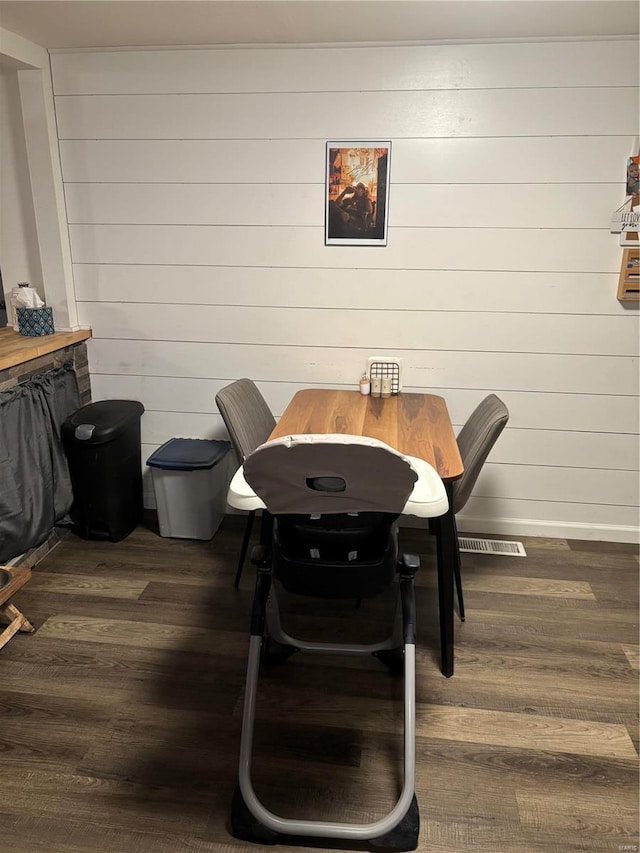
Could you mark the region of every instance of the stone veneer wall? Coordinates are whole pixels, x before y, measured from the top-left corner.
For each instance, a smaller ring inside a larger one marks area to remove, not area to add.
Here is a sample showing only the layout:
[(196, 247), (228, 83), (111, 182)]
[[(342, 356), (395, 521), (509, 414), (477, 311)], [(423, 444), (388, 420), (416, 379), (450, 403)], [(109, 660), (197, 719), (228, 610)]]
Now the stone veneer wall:
[(54, 368), (60, 367), (70, 361), (73, 363), (78, 383), (81, 401), (83, 405), (91, 401), (91, 390), (87, 356), (86, 342), (80, 342), (64, 348), (30, 360), (15, 366), (0, 370), (0, 392), (8, 390), (18, 384), (26, 381), (33, 377)]
[[(77, 378), (82, 406), (91, 401), (91, 392), (86, 343), (83, 341), (0, 371), (0, 392), (8, 390), (15, 386), (51, 369), (59, 367), (71, 361)], [(49, 553), (68, 532), (61, 528), (54, 528), (46, 541), (17, 558), (8, 563), (12, 566), (22, 566), (31, 568)]]

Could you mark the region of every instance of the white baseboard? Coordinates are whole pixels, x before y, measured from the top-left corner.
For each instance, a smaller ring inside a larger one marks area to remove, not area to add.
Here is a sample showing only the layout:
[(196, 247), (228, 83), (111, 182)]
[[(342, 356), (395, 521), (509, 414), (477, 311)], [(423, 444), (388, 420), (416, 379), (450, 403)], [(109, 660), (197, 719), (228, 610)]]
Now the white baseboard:
[(614, 525), (599, 525), (590, 523), (570, 522), (558, 522), (551, 520), (511, 519), (489, 519), (461, 518), (459, 525), (461, 531), (478, 532), (478, 525), (483, 524), (481, 530), (491, 533), (505, 534), (515, 536), (545, 537), (629, 543), (640, 543), (640, 529), (632, 526)]
[[(632, 526), (612, 525), (601, 525), (573, 522), (558, 522), (551, 520), (476, 518), (460, 516), (458, 520), (459, 533), (476, 534), (498, 534), (503, 535), (571, 539), (628, 543), (640, 543), (640, 529)], [(401, 520), (401, 526), (412, 527), (424, 527), (424, 520), (405, 516)]]

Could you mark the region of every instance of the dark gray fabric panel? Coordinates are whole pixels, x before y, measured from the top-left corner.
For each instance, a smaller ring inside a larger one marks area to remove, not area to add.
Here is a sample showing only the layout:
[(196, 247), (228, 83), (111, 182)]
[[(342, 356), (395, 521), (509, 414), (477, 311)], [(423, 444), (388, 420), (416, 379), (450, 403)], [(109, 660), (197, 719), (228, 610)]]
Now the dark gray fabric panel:
[(6, 561), (41, 543), (46, 539), (55, 523), (67, 513), (71, 505), (72, 495), (68, 470), (60, 439), (60, 428), (63, 420), (80, 405), (76, 379), (71, 365), (51, 371), (0, 394), (0, 561)]
[[(357, 444), (332, 443), (328, 441), (290, 445), (267, 443), (248, 456), (244, 464), (244, 476), (250, 486), (263, 501), (272, 514), (330, 514), (356, 512), (374, 512), (401, 513), (417, 479), (417, 475), (408, 463), (398, 455), (383, 448)], [(316, 491), (306, 482), (317, 478), (338, 478), (345, 481), (344, 492)]]
[(464, 472), (461, 478), (453, 483), (453, 512), (458, 513), (465, 505), (474, 487), (480, 472), (488, 455), (509, 420), (509, 412), (502, 400), (494, 394), (489, 394), (474, 410), (458, 435), (457, 440), (464, 467)]
[(37, 379), (49, 414), (48, 423), (54, 486), (54, 517), (56, 522), (60, 521), (70, 510), (73, 500), (73, 493), (69, 469), (61, 438), (61, 427), (65, 420), (81, 406), (80, 396), (76, 376), (72, 365), (68, 364), (58, 369), (50, 371)]
[(239, 464), (260, 445), (266, 441), (276, 425), (275, 419), (261, 393), (252, 380), (243, 378), (221, 389), (216, 396), (216, 402), (227, 429)]
[(43, 397), (31, 382), (0, 394), (0, 561), (6, 561), (45, 540), (54, 523), (53, 475), (47, 425), (48, 416), (45, 412)]

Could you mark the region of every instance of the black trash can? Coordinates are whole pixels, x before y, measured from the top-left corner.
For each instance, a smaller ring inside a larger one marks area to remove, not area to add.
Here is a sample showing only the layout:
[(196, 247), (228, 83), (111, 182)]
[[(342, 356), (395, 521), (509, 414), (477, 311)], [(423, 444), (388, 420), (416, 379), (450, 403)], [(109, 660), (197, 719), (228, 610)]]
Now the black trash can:
[(89, 404), (77, 410), (62, 426), (62, 437), (69, 465), (74, 495), (74, 502), (70, 513), (76, 532), (85, 539), (108, 539), (115, 542), (125, 539), (141, 521), (143, 513), (140, 421), (144, 408), (140, 402), (127, 400), (108, 400)]

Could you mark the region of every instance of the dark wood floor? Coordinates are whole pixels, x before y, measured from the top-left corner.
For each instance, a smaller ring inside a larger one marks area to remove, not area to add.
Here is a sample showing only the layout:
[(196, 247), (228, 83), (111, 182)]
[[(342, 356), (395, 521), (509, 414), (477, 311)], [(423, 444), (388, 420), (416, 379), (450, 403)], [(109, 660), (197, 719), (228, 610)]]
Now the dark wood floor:
[[(230, 800), (235, 783), (253, 571), (248, 567), (239, 592), (231, 583), (242, 530), (239, 519), (228, 519), (210, 544), (164, 539), (144, 527), (119, 545), (69, 538), (42, 562), (14, 602), (37, 627), (35, 635), (17, 634), (0, 653), (0, 847), (15, 853), (204, 853), (248, 848), (227, 831)], [(444, 680), (438, 668), (433, 546), (426, 535), (403, 530), (403, 547), (423, 555), (418, 591), (417, 793), (422, 819), (420, 850), (447, 853), (560, 853), (637, 850), (638, 555), (636, 546), (525, 538), (529, 558), (463, 555), (468, 622), (456, 625), (456, 676)], [(300, 656), (261, 673), (254, 779), (266, 805), (289, 816), (353, 820), (374, 819), (391, 807), (401, 780), (402, 683), (373, 660)], [(383, 634), (391, 600), (367, 601), (357, 613), (351, 603), (292, 602), (291, 632), (309, 638)]]

